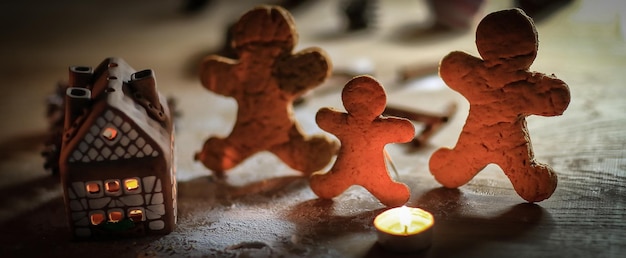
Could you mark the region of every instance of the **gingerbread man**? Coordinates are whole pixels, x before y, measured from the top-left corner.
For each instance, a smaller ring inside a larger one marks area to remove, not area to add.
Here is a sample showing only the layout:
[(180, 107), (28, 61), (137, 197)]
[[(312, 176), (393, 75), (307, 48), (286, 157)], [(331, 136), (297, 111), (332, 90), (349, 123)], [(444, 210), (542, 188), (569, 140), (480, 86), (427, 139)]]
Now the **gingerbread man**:
[(236, 99), (238, 106), (237, 119), (229, 136), (225, 138), (212, 137), (205, 142), (203, 149), (194, 157), (221, 177), (225, 171), (237, 165), (250, 156), (261, 151), (270, 151), (291, 167), (308, 175), (321, 169), (330, 162), (336, 151), (336, 143), (323, 136), (306, 137), (293, 117), (292, 105), (293, 101), (307, 91), (319, 85), (330, 75), (331, 65), (323, 51), (318, 48), (309, 48), (296, 53), (291, 53), (297, 41), (297, 35), (292, 17), (285, 9), (275, 6), (259, 6), (244, 14), (234, 26), (232, 45), (239, 57), (238, 61), (218, 56), (209, 56), (202, 63), (200, 75), (203, 86), (216, 93)]
[(347, 83), (342, 92), (342, 100), (347, 113), (339, 112), (329, 108), (321, 108), (316, 115), (316, 121), (319, 127), (326, 131), (335, 135), (341, 142), (341, 146), (337, 155), (336, 161), (330, 171), (325, 173), (321, 172), (314, 173), (310, 179), (310, 186), (315, 194), (324, 199), (330, 199), (339, 195), (352, 185), (361, 185), (384, 204), (388, 206), (398, 206), (407, 202), (410, 195), (408, 187), (401, 183), (393, 181), (390, 177), (387, 170), (384, 155), (384, 146), (388, 143), (402, 143), (411, 141), (414, 136), (415, 130), (412, 123), (408, 120), (403, 118), (381, 116), (386, 106), (386, 97), (384, 89), (374, 78), (367, 76), (358, 76)]
[(453, 149), (441, 148), (432, 155), (429, 164), (431, 172), (437, 180), (446, 187), (455, 188), (468, 182), (489, 163), (494, 163), (500, 166), (511, 182), (517, 193), (528, 202), (537, 202), (549, 198), (555, 190), (557, 183), (557, 176), (551, 167), (535, 161), (525, 118), (530, 115), (553, 116), (561, 115), (569, 105), (570, 95), (568, 86), (556, 77), (529, 71), (530, 66), (536, 57), (538, 45), (537, 33), (532, 20), (519, 9), (510, 9), (489, 14), (479, 24), (476, 33), (476, 44), (482, 59), (460, 52), (452, 52), (442, 59), (439, 72), (441, 77), (448, 86), (463, 95), (470, 102), (470, 109), (468, 117), (456, 145)]

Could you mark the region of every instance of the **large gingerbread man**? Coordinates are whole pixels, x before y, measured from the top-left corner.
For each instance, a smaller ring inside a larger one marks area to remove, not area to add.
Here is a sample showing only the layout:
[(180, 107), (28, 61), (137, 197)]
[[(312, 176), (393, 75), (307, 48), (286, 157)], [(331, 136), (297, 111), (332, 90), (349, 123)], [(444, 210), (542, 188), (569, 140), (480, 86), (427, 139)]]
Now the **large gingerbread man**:
[(557, 176), (550, 166), (535, 162), (525, 118), (530, 115), (553, 116), (561, 115), (569, 105), (570, 95), (568, 86), (556, 77), (529, 71), (530, 66), (536, 57), (538, 45), (537, 33), (532, 20), (519, 9), (510, 9), (489, 14), (479, 24), (476, 33), (476, 44), (482, 59), (460, 52), (452, 52), (442, 59), (439, 72), (441, 77), (449, 87), (463, 95), (471, 103), (468, 117), (456, 145), (453, 149), (441, 148), (432, 155), (429, 164), (431, 172), (437, 180), (446, 187), (453, 188), (458, 187), (468, 182), (489, 163), (494, 163), (500, 166), (511, 182), (517, 193), (528, 202), (537, 202), (549, 198), (555, 190), (557, 183)]
[(289, 13), (281, 7), (273, 6), (259, 6), (244, 14), (234, 26), (232, 44), (240, 59), (235, 60), (219, 56), (209, 56), (202, 63), (200, 75), (204, 87), (218, 94), (235, 98), (238, 105), (237, 119), (229, 136), (225, 138), (212, 137), (205, 142), (201, 152), (196, 154), (195, 159), (200, 161), (219, 176), (255, 153), (266, 150), (272, 152), (291, 167), (308, 175), (321, 169), (328, 164), (336, 151), (336, 143), (323, 136), (306, 137), (294, 119), (292, 108), (293, 101), (307, 91), (319, 85), (330, 75), (331, 66), (324, 52), (318, 48), (309, 48), (296, 53), (292, 53), (298, 38), (293, 20)]
[(388, 143), (402, 143), (411, 141), (414, 136), (415, 130), (412, 123), (408, 120), (403, 118), (381, 116), (386, 106), (386, 97), (384, 89), (374, 78), (367, 76), (358, 76), (347, 83), (342, 92), (342, 100), (347, 113), (339, 112), (329, 108), (321, 108), (316, 115), (316, 121), (319, 127), (326, 131), (335, 135), (341, 142), (341, 146), (337, 155), (336, 161), (330, 171), (325, 173), (319, 172), (313, 174), (310, 179), (310, 186), (315, 194), (324, 199), (330, 199), (339, 195), (352, 185), (361, 185), (384, 204), (388, 206), (398, 206), (407, 202), (411, 194), (407, 186), (391, 179), (387, 170), (384, 153), (384, 146)]

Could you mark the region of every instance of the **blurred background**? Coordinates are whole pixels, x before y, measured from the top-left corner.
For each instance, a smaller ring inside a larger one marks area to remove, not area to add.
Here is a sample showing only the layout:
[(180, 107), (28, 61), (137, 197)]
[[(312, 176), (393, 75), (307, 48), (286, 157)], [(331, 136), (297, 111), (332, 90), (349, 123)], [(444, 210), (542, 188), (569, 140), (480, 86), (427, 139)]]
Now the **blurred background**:
[[(400, 174), (420, 173), (412, 186), (437, 185), (429, 176), (427, 165), (428, 155), (438, 147), (453, 145), (467, 113), (467, 104), (462, 97), (446, 87), (437, 76), (437, 64), (449, 51), (460, 50), (477, 55), (474, 39), (475, 25), (489, 12), (519, 6), (535, 19), (540, 42), (538, 56), (531, 69), (543, 73), (555, 75), (571, 86), (572, 102), (565, 116), (556, 118), (530, 117), (529, 124), (538, 158), (550, 161), (557, 168), (571, 172), (568, 150), (586, 145), (589, 151), (606, 150), (613, 161), (602, 161), (592, 167), (607, 167), (616, 174), (624, 173), (624, 133), (626, 102), (622, 101), (626, 93), (626, 4), (620, 0), (522, 1), (458, 0), (448, 1), (407, 0), (389, 1), (295, 1), (265, 1), (191, 0), (181, 1), (145, 0), (126, 1), (112, 0), (73, 1), (69, 0), (44, 1), (22, 0), (0, 2), (0, 77), (2, 81), (0, 99), (0, 196), (0, 222), (6, 223), (53, 200), (59, 205), (61, 190), (56, 180), (44, 168), (40, 153), (49, 125), (46, 116), (47, 97), (55, 91), (58, 82), (67, 80), (68, 65), (96, 66), (108, 56), (120, 57), (137, 70), (154, 69), (160, 92), (176, 99), (181, 116), (177, 123), (178, 178), (182, 183), (210, 176), (211, 172), (191, 159), (209, 135), (227, 135), (232, 125), (236, 108), (233, 100), (213, 94), (201, 86), (197, 72), (199, 62), (209, 54), (233, 55), (228, 43), (228, 29), (244, 12), (261, 3), (283, 5), (292, 13), (300, 36), (296, 51), (313, 46), (325, 49), (333, 63), (335, 75), (319, 88), (310, 93), (295, 110), (298, 119), (308, 133), (321, 133), (314, 123), (315, 112), (324, 105), (342, 109), (339, 95), (341, 87), (355, 74), (372, 74), (386, 86), (389, 104), (441, 114), (450, 103), (458, 104), (457, 112), (449, 124), (432, 138), (429, 146), (417, 152), (418, 157), (405, 155), (403, 151), (392, 149), (391, 153), (397, 156), (397, 166), (414, 166), (400, 171)], [(244, 184), (265, 178), (247, 170), (257, 166), (284, 176), (295, 173), (283, 165), (273, 166), (277, 160), (269, 155), (262, 155), (236, 169), (231, 184)], [(490, 175), (490, 182), (503, 183), (507, 191), (511, 191), (506, 178), (498, 171)], [(185, 193), (197, 193), (192, 183), (181, 188), (181, 197), (185, 199)], [(193, 211), (188, 199), (181, 201), (182, 212)], [(156, 244), (144, 243), (141, 250), (153, 250)], [(195, 217), (194, 213), (183, 213), (182, 219)], [(181, 224), (182, 229), (192, 230), (190, 225)], [(307, 192), (304, 199), (313, 197)]]

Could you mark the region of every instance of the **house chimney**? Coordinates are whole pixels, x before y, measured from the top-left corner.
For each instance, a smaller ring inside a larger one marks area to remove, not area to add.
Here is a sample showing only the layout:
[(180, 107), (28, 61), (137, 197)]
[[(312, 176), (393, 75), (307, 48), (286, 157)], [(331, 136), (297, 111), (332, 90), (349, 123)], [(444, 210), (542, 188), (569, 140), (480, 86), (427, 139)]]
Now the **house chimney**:
[(139, 100), (144, 99), (148, 102), (148, 107), (153, 107), (157, 109), (154, 111), (161, 111), (162, 109), (158, 93), (156, 87), (156, 82), (153, 70), (147, 69), (132, 74), (129, 84), (135, 94), (135, 98)]
[(74, 87), (70, 87), (66, 89), (65, 106), (65, 118), (64, 129), (67, 130), (70, 128), (75, 119), (83, 113), (84, 108), (88, 105), (91, 98), (91, 91), (86, 88)]
[(69, 69), (69, 77), (68, 86), (71, 87), (89, 88), (92, 83), (93, 71), (92, 67), (82, 66), (70, 66)]

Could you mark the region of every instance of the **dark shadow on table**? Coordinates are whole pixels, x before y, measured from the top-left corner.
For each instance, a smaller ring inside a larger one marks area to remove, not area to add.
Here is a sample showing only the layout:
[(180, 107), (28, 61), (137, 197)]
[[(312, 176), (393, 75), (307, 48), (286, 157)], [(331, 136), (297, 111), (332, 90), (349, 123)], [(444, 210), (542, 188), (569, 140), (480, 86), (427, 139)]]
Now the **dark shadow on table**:
[(292, 176), (286, 176), (269, 178), (239, 186), (228, 183), (227, 180), (221, 179), (211, 176), (197, 178), (189, 181), (178, 183), (179, 202), (192, 199), (204, 202), (215, 202), (227, 206), (232, 204), (233, 202), (244, 203), (252, 202), (257, 203), (265, 197), (269, 203), (274, 196), (290, 193), (308, 185), (307, 177), (296, 175)]
[[(28, 203), (28, 201), (38, 201), (47, 199), (49, 197), (41, 196), (47, 194), (53, 194), (60, 186), (59, 178), (51, 175), (43, 175), (37, 178), (16, 184), (7, 186), (0, 189), (0, 204), (1, 210), (10, 210), (19, 206), (21, 210), (28, 210), (29, 205), (31, 207), (36, 205), (39, 203)], [(3, 214), (3, 217), (10, 214)]]
[[(0, 189), (0, 203), (3, 207), (0, 211), (5, 219), (0, 222), (0, 257), (134, 257), (155, 254), (155, 250), (160, 254), (168, 253), (167, 246), (162, 246), (157, 242), (165, 236), (153, 235), (129, 238), (91, 240), (81, 241), (73, 239), (66, 220), (65, 207), (61, 192), (59, 178), (45, 174), (38, 178), (9, 186)], [(198, 202), (216, 201), (222, 203), (228, 204), (232, 202), (242, 203), (264, 201), (271, 202), (273, 197), (277, 195), (286, 195), (308, 185), (305, 176), (286, 176), (282, 177), (271, 178), (241, 186), (236, 186), (208, 177), (204, 177), (184, 182), (179, 182), (179, 214), (189, 214), (184, 210), (196, 206)]]
[(541, 234), (546, 235), (552, 229), (548, 226), (552, 221), (550, 215), (540, 205), (529, 203), (522, 203), (514, 205), (507, 210), (494, 217), (479, 217), (475, 215), (470, 215), (466, 213), (481, 213), (467, 210), (467, 201), (459, 189), (448, 189), (443, 187), (433, 189), (418, 198), (415, 202), (407, 205), (422, 208), (434, 214), (436, 222), (431, 247), (418, 253), (406, 254), (390, 253), (377, 244), (370, 249), (367, 257), (469, 257), (473, 255), (475, 250), (482, 249), (485, 244), (498, 244), (502, 242), (512, 242), (521, 239), (536, 237), (537, 227), (542, 227)]
[[(40, 152), (43, 148), (44, 142), (47, 136), (45, 132), (30, 132), (12, 137), (11, 137), (0, 143), (0, 161), (10, 160), (17, 155), (24, 152)], [(42, 160), (42, 168), (43, 166), (43, 158)]]
[[(46, 136), (43, 132), (29, 132), (24, 134), (19, 135), (6, 139), (0, 143), (0, 162), (10, 164), (9, 168), (13, 168), (22, 169), (13, 171), (7, 170), (0, 171), (0, 178), (6, 185), (0, 189), (0, 223), (5, 219), (14, 217), (17, 211), (28, 211), (40, 204), (44, 201), (55, 197), (47, 195), (50, 194), (58, 193), (59, 179), (57, 176), (53, 176), (44, 170), (44, 157), (41, 158), (41, 171), (23, 171), (21, 162), (33, 162), (29, 160), (22, 160), (19, 156), (26, 154), (39, 153), (43, 149)], [(27, 173), (31, 178), (25, 181), (11, 178), (18, 173)], [(42, 174), (37, 177), (37, 173)]]
[(285, 214), (285, 218), (296, 225), (298, 233), (302, 239), (317, 239), (327, 237), (337, 238), (343, 235), (361, 232), (372, 232), (372, 222), (375, 216), (384, 210), (385, 208), (366, 211), (350, 215), (343, 216), (334, 214), (334, 200), (316, 199), (312, 199), (300, 203), (294, 206)]
[(66, 219), (63, 198), (59, 196), (31, 210), (24, 212), (13, 218), (0, 223), (1, 232), (0, 237), (0, 257), (136, 257), (143, 253), (146, 246), (162, 237), (161, 235), (139, 237), (130, 239), (92, 240), (80, 241), (72, 239)]

